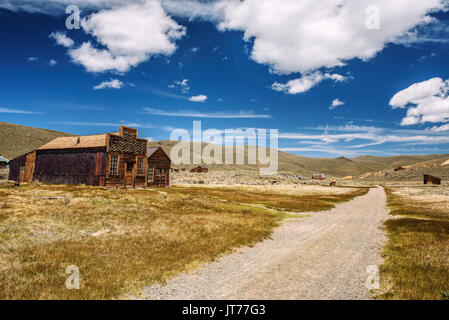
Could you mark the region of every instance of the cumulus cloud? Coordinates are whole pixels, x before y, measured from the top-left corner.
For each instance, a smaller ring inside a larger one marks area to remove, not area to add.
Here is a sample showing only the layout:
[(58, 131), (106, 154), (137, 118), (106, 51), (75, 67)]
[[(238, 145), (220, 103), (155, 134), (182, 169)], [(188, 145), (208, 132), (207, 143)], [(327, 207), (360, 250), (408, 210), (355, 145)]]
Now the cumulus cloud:
[(405, 89), (400, 91), (394, 95), (390, 101), (390, 104), (393, 109), (408, 107), (406, 116), (402, 120), (400, 124), (404, 126), (430, 122), (431, 123), (444, 123), (449, 122), (449, 80), (444, 81), (443, 79), (437, 77), (422, 82), (416, 83)]
[(191, 96), (193, 97), (189, 98), (189, 101), (196, 102), (203, 102), (207, 100), (207, 96), (205, 95), (199, 95), (195, 96)]
[(119, 89), (123, 87), (124, 85), (125, 84), (121, 81), (117, 79), (112, 79), (109, 81), (104, 81), (97, 85), (92, 88), (95, 90), (99, 90), (109, 88), (115, 89)]
[(337, 74), (323, 73), (318, 71), (313, 73), (304, 75), (300, 78), (295, 79), (291, 80), (284, 84), (276, 82), (271, 86), (273, 90), (282, 92), (290, 94), (297, 94), (306, 92), (323, 81), (326, 80), (331, 80), (335, 82), (342, 82), (348, 79), (347, 77)]
[(48, 63), (50, 66), (56, 66), (57, 65), (57, 61), (53, 59), (50, 59)]
[(344, 102), (337, 98), (338, 99), (334, 99), (331, 104), (329, 108), (332, 110), (338, 107), (339, 106), (341, 106), (345, 104)]
[(60, 45), (69, 48), (73, 46), (75, 42), (64, 33), (57, 31), (59, 32), (54, 32), (49, 35), (49, 37), (54, 39), (58, 45)]
[(190, 87), (188, 83), (189, 80), (188, 79), (184, 79), (179, 81), (175, 81), (167, 87), (172, 88), (176, 88), (176, 87), (181, 89), (182, 93), (188, 93), (190, 89)]
[(91, 35), (105, 48), (99, 49), (89, 41), (69, 50), (69, 54), (74, 62), (81, 64), (90, 72), (118, 71), (123, 73), (129, 71), (129, 69), (147, 60), (154, 55), (171, 55), (176, 49), (175, 41), (183, 37), (186, 32), (185, 27), (179, 25), (164, 12), (159, 0), (145, 0), (138, 3), (127, 4), (93, 14), (81, 21), (81, 25), (85, 32)]
[(39, 58), (35, 57), (28, 57), (27, 60), (28, 62), (32, 62), (39, 61)]
[[(244, 1), (232, 0), (222, 0), (215, 6), (221, 14), (219, 30), (243, 30), (245, 39), (254, 41), (251, 56), (256, 62), (269, 65), (276, 72), (286, 74), (296, 72), (306, 73), (322, 68), (328, 68), (345, 65), (345, 61), (356, 58), (367, 60), (371, 58), (384, 48), (387, 43), (395, 42), (401, 36), (418, 25), (431, 22), (427, 15), (430, 11), (443, 10), (446, 4), (446, 0), (401, 0), (389, 1), (381, 0), (359, 1), (323, 0), (319, 1), (311, 0), (248, 0)], [(379, 8), (381, 25), (379, 29), (370, 29), (366, 27), (366, 22), (369, 18), (367, 11), (367, 6), (375, 6)]]

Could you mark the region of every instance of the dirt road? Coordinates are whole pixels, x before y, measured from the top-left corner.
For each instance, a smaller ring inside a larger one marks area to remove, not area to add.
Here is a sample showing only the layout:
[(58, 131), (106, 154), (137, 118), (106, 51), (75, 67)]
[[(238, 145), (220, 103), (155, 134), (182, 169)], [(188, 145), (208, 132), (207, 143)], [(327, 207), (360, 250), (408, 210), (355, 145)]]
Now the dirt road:
[(378, 265), (381, 261), (379, 254), (384, 238), (381, 226), (387, 217), (386, 198), (383, 188), (372, 189), (366, 195), (342, 204), (327, 212), (311, 213), (311, 217), (289, 219), (276, 229), (271, 240), (267, 240), (256, 245), (252, 248), (244, 248), (200, 269), (173, 279), (166, 286), (158, 285), (147, 287), (144, 291), (144, 298), (149, 299), (367, 299), (371, 296), (365, 285), (367, 276), (366, 268), (371, 265)]

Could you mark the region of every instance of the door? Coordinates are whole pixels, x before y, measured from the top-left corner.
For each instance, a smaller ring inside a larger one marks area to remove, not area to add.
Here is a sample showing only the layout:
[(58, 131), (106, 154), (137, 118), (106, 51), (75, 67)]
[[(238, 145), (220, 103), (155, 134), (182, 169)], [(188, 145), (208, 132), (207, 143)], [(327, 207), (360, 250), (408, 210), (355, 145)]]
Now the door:
[(154, 180), (155, 186), (160, 187), (165, 187), (166, 183), (166, 169), (164, 168), (156, 168), (155, 173)]
[(134, 177), (133, 175), (135, 162), (126, 162), (125, 175), (125, 184), (127, 187), (130, 186), (132, 187), (134, 184)]

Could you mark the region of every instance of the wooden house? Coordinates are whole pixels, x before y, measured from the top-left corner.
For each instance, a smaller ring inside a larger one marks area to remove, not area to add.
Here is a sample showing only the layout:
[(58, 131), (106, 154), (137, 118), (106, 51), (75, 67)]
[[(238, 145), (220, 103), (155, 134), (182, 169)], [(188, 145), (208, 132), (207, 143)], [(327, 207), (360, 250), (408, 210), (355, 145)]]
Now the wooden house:
[(148, 182), (147, 140), (138, 138), (138, 133), (136, 129), (121, 126), (119, 132), (85, 136), (61, 137), (57, 138), (35, 150), (12, 160), (10, 164), (10, 180), (21, 182), (37, 181), (55, 184), (83, 184), (97, 186), (136, 187), (146, 187)]
[(4, 157), (1, 154), (0, 157), (0, 169), (3, 169), (8, 168), (9, 160)]
[(148, 162), (148, 186), (164, 187), (168, 187), (170, 184), (170, 175), (171, 161), (168, 155), (164, 152), (162, 148), (158, 146), (154, 147), (149, 147), (147, 152)]
[(326, 179), (326, 175), (324, 174), (312, 174), (312, 179), (315, 180), (324, 180)]
[(405, 168), (401, 166), (394, 169), (395, 172), (406, 170), (406, 168)]
[(424, 175), (424, 183), (425, 185), (430, 184), (437, 185), (441, 185), (441, 178), (436, 177), (429, 175)]
[(199, 166), (197, 167), (196, 167), (190, 170), (190, 172), (195, 173), (206, 173), (208, 172), (208, 168), (203, 166)]

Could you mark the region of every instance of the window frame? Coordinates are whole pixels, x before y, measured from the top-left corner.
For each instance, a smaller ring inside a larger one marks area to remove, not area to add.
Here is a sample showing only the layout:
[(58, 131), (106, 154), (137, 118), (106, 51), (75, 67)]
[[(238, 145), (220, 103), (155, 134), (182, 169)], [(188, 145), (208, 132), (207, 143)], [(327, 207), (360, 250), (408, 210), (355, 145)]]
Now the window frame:
[(153, 181), (154, 183), (154, 167), (150, 166), (148, 169), (148, 182), (152, 183)]
[[(114, 154), (112, 154), (110, 155), (109, 168), (109, 175), (114, 176), (118, 176), (119, 172), (118, 173), (119, 161), (119, 156)], [(116, 160), (115, 163), (115, 171), (114, 173), (113, 167), (113, 163), (114, 163), (113, 159), (114, 156)]]
[[(138, 158), (137, 159), (136, 169), (137, 175), (141, 176), (144, 175), (145, 171), (144, 164), (144, 158), (140, 157)], [(141, 164), (141, 165), (139, 168), (139, 164)]]

